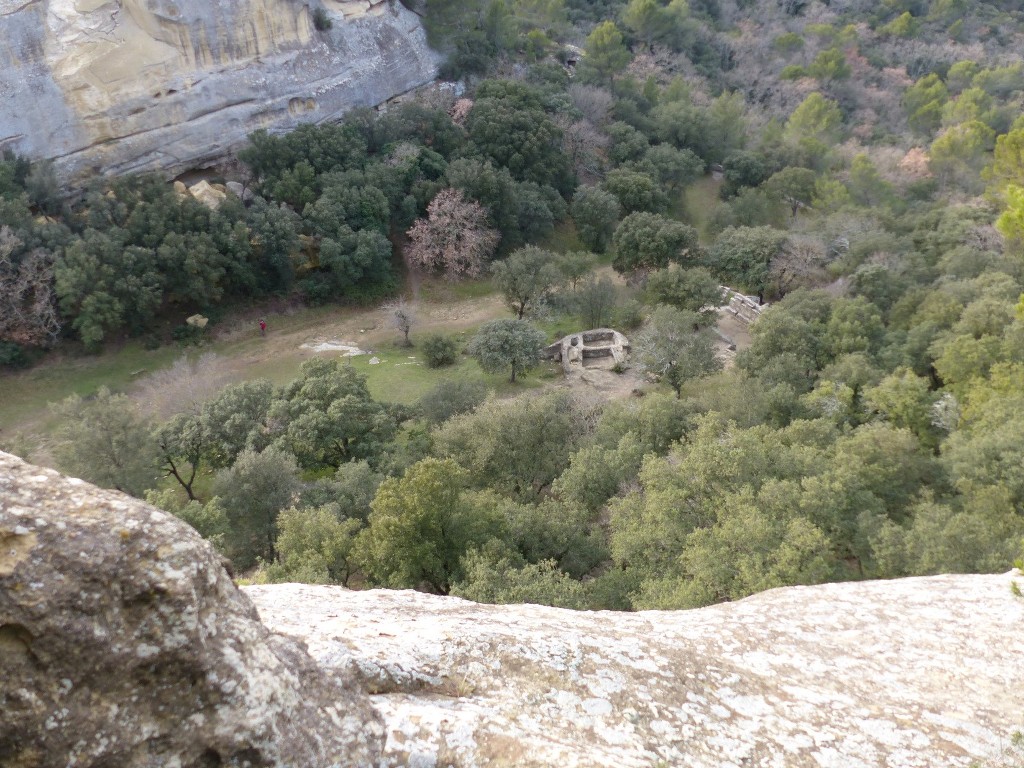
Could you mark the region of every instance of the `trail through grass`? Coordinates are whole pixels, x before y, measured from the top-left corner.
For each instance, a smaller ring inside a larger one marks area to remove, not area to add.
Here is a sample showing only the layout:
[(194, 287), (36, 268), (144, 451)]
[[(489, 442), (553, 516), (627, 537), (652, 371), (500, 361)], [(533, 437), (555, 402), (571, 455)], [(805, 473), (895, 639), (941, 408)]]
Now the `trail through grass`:
[[(351, 364), (366, 374), (371, 392), (379, 399), (410, 404), (444, 378), (477, 378), (502, 391), (502, 377), (485, 375), (474, 361), (463, 356), (455, 366), (445, 369), (429, 369), (419, 360), (409, 360), (417, 351), (397, 346), (399, 333), (390, 326), (387, 314), (378, 308), (315, 307), (267, 315), (268, 335), (262, 338), (254, 321), (238, 318), (226, 320), (214, 329), (214, 339), (199, 347), (167, 346), (147, 351), (136, 341), (91, 357), (56, 354), (29, 370), (0, 376), (0, 444), (10, 444), (20, 432), (30, 442), (43, 441), (56, 425), (48, 406), (73, 394), (88, 396), (103, 386), (131, 395), (148, 375), (168, 367), (183, 354), (194, 358), (212, 351), (232, 382), (264, 377), (279, 385), (294, 379), (302, 362), (317, 354), (301, 345), (325, 341), (353, 343), (369, 353), (351, 359)], [(509, 315), (488, 279), (452, 285), (427, 279), (418, 309), (419, 321), (410, 335), (413, 342), (429, 333), (468, 334), (486, 320)], [(374, 355), (383, 362), (370, 366), (369, 361)], [(521, 388), (531, 387), (528, 378)]]

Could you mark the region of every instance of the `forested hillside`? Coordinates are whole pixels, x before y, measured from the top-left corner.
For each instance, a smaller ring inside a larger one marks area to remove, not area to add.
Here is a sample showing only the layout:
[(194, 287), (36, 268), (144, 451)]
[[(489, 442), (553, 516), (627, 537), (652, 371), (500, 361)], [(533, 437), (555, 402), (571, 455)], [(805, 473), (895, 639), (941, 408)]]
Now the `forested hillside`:
[[(46, 165), (8, 156), (0, 165), (0, 365), (47, 365), (47, 349), (95, 351), (137, 335), (152, 345), (201, 340), (208, 332), (183, 322), (195, 312), (216, 320), (252, 303), (282, 296), (308, 305), (380, 302), (403, 293), (409, 270), (457, 281), (489, 276), (511, 313), (482, 326), (468, 343), (447, 335), (417, 340), (419, 351), (439, 373), (437, 388), (416, 403), (378, 402), (361, 374), (338, 360), (313, 359), (283, 387), (257, 379), (196, 395), (159, 414), (108, 388), (58, 405), (58, 465), (89, 480), (142, 496), (188, 520), (254, 579), (417, 588), (484, 601), (621, 609), (692, 607), (783, 585), (921, 574), (1007, 570), (1024, 541), (1024, 33), (1019, 3), (964, 0), (629, 0), (426, 0), (425, 19), (432, 44), (449, 57), (443, 74), (460, 85), (278, 137), (260, 133), (221, 173), (244, 186), (213, 209), (156, 177), (102, 178), (68, 198)], [(600, 403), (555, 386), (488, 394), (486, 387), (443, 376), (462, 351), (515, 382), (535, 364), (553, 329), (613, 325), (633, 337), (632, 366), (650, 379), (642, 395)], [(724, 366), (712, 343), (723, 283), (767, 303), (746, 347)], [(404, 301), (391, 305), (399, 329), (408, 336), (412, 312)]]

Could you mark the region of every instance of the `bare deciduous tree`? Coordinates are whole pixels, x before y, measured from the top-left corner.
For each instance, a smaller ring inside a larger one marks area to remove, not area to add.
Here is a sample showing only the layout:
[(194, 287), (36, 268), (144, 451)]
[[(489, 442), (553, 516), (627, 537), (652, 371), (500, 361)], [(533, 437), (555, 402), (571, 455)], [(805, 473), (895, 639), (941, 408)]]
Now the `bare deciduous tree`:
[(54, 342), (59, 334), (61, 327), (54, 294), (53, 255), (44, 249), (35, 249), (15, 259), (14, 255), (23, 243), (7, 226), (0, 228), (0, 339), (31, 346), (46, 346)]
[(206, 353), (192, 361), (184, 354), (168, 368), (158, 371), (147, 377), (141, 382), (133, 397), (154, 420), (165, 421), (178, 414), (196, 415), (204, 403), (215, 398), (230, 381), (230, 373), (226, 362), (213, 353)]
[(403, 296), (385, 304), (382, 308), (388, 315), (388, 319), (391, 325), (403, 334), (403, 346), (411, 346), (409, 335), (411, 330), (418, 322), (415, 305), (405, 301)]
[(597, 129), (587, 120), (572, 122), (565, 120), (558, 123), (562, 129), (562, 144), (563, 150), (570, 161), (577, 175), (588, 174), (596, 178), (600, 171), (601, 160), (610, 142), (609, 137)]
[(498, 232), (487, 227), (487, 212), (478, 202), (465, 200), (459, 190), (445, 189), (438, 193), (428, 206), (427, 216), (416, 221), (407, 233), (410, 242), (405, 252), (412, 265), (431, 271), (442, 271), (449, 280), (475, 276), (481, 272), (484, 263), (493, 253), (500, 238)]
[(825, 249), (819, 239), (808, 236), (791, 236), (770, 263), (770, 279), (776, 290), (783, 295), (798, 287), (810, 285), (825, 278), (824, 266), (826, 261)]
[(576, 108), (580, 110), (588, 121), (596, 125), (600, 125), (608, 119), (614, 99), (611, 93), (606, 89), (590, 85), (574, 84), (568, 88), (568, 95)]

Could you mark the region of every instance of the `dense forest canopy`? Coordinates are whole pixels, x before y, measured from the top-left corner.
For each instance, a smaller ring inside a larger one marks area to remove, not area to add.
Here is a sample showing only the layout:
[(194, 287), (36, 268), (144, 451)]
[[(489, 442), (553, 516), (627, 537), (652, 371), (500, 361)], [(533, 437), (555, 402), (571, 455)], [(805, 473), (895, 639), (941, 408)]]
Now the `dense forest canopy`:
[[(553, 317), (584, 328), (613, 324), (634, 333), (633, 365), (651, 379), (646, 396), (596, 403), (557, 387), (509, 400), (463, 380), (444, 379), (415, 405), (377, 401), (362, 375), (340, 362), (311, 359), (289, 384), (253, 380), (210, 391), (158, 414), (109, 389), (59, 404), (57, 462), (70, 472), (146, 498), (190, 522), (253, 578), (417, 588), (495, 602), (528, 601), (579, 608), (669, 608), (705, 605), (785, 584), (1008, 568), (1024, 540), (1024, 14), (1010, 0), (767, 0), (427, 0), (425, 21), (431, 43), (448, 56), (443, 72), (465, 90), (438, 89), (382, 111), (356, 110), (338, 124), (305, 127), (283, 136), (257, 132), (225, 173), (242, 189), (213, 208), (155, 177), (98, 178), (68, 199), (47, 165), (9, 156), (0, 165), (0, 366), (27, 365), (53, 346), (91, 351), (133, 335), (157, 345), (204, 335), (182, 319), (195, 312), (216, 319), (246, 303), (284, 295), (311, 304), (375, 302), (397, 294), (407, 267), (457, 280), (489, 274), (511, 313), (482, 326), (468, 345), (442, 334), (418, 341), (428, 363), (443, 372), (465, 348), (483, 367), (516, 381), (535, 367)], [(712, 345), (722, 284), (771, 304), (750, 328), (751, 342), (724, 368)], [(409, 340), (411, 309), (396, 303), (397, 326)]]

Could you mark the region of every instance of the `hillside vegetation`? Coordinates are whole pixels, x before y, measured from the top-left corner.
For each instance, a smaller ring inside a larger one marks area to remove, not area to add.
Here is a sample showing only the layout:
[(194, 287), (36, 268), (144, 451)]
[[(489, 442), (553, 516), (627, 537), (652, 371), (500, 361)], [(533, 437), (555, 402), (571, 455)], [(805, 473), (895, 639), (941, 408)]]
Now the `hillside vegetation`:
[[(59, 466), (95, 482), (143, 496), (189, 521), (257, 580), (410, 587), (486, 601), (623, 609), (690, 607), (737, 598), (778, 585), (949, 572), (1002, 572), (1020, 552), (1024, 521), (1024, 18), (1013, 1), (928, 0), (670, 0), (427, 0), (430, 43), (448, 55), (445, 72), (465, 89), (439, 88), (381, 112), (354, 111), (342, 122), (273, 136), (258, 132), (222, 173), (246, 187), (213, 210), (152, 176), (99, 179), (68, 202), (45, 164), (9, 156), (0, 166), (0, 363), (47, 366), (46, 348), (93, 351), (136, 335), (151, 345), (203, 342), (230, 313), (269, 300), (331, 305), (389, 301), (387, 315), (437, 373), (438, 386), (412, 405), (374, 398), (361, 371), (334, 360), (311, 359), (288, 384), (259, 380), (197, 390), (158, 414), (109, 389), (58, 404)], [(633, 336), (633, 367), (651, 381), (645, 395), (601, 404), (556, 387), (509, 400), (488, 396), (499, 374), (514, 395), (553, 332), (612, 324)], [(457, 281), (489, 275), (511, 314), (482, 325), (470, 341), (415, 332), (416, 274)], [(722, 283), (769, 303), (734, 362), (723, 371), (711, 334)], [(183, 322), (194, 312), (212, 318), (207, 330)], [(621, 281), (596, 271), (610, 262)], [(495, 378), (465, 374), (476, 364)]]

